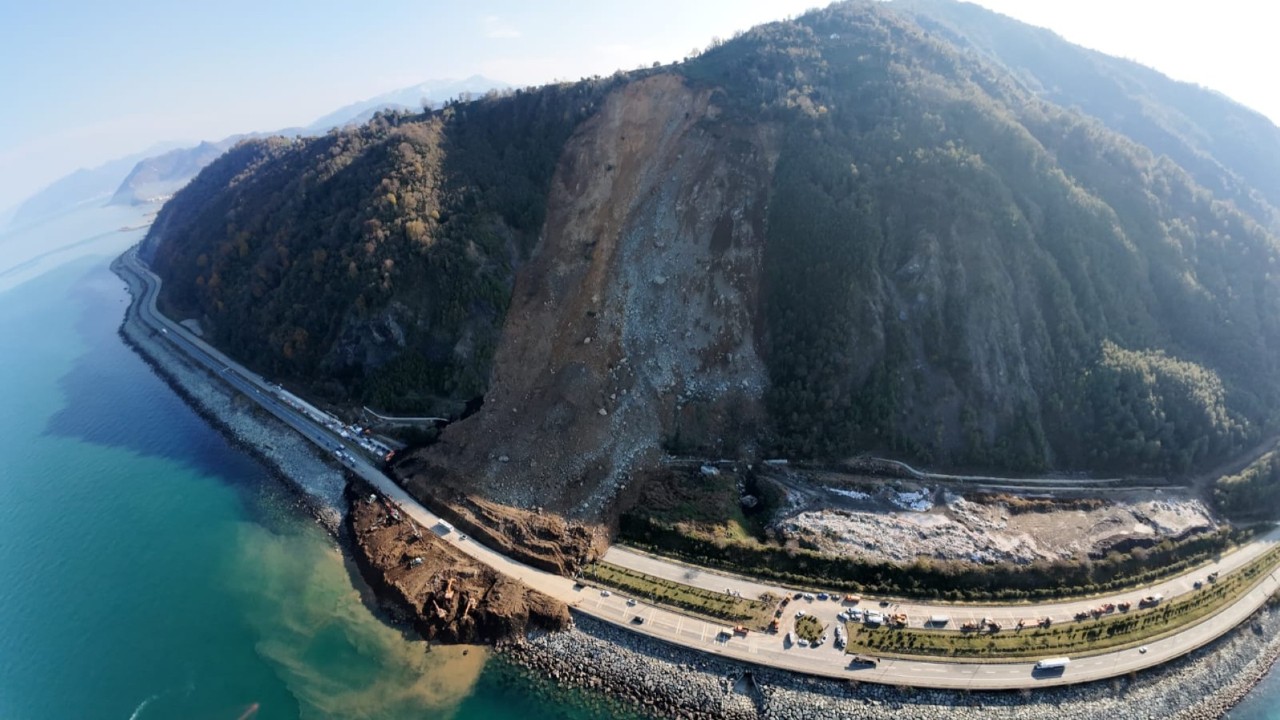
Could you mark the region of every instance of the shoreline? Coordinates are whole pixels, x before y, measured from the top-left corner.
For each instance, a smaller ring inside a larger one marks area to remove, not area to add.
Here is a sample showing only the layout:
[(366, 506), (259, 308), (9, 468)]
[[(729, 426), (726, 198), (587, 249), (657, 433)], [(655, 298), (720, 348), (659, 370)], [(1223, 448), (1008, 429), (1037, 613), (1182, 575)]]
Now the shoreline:
[(122, 341), (194, 412), (232, 445), (257, 461), (284, 487), (290, 491), (320, 526), (337, 541), (341, 541), (341, 527), (347, 511), (343, 496), (348, 480), (346, 472), (335, 467), (317, 450), (295, 432), (257, 407), (238, 398), (238, 393), (213, 380), (204, 369), (193, 365), (186, 357), (169, 347), (139, 321), (137, 307), (140, 292), (133, 274), (121, 270), (118, 257), (110, 263), (110, 270), (129, 287), (130, 300), (117, 332)]
[[(817, 678), (748, 664), (672, 645), (574, 613), (575, 627), (567, 631), (530, 633), (527, 639), (499, 643), (496, 656), (512, 664), (530, 681), (599, 693), (639, 713), (682, 718), (797, 718), (821, 715), (826, 717), (947, 719), (968, 718), (1119, 720), (1154, 717), (1197, 720), (1222, 717), (1260, 682), (1280, 656), (1280, 608), (1266, 607), (1216, 641), (1168, 664), (1119, 678), (1044, 690), (996, 692), (937, 691)], [(130, 301), (117, 333), (188, 406), (235, 446), (256, 459), (300, 501), (350, 558), (341, 532), (348, 509), (343, 497), (348, 476), (294, 431), (250, 404), (163, 342), (138, 320), (136, 302), (140, 296), (135, 277), (118, 267), (118, 258), (109, 267), (130, 287)]]
[(521, 670), (529, 681), (555, 684), (607, 695), (634, 711), (655, 716), (697, 720), (716, 718), (786, 720), (821, 717), (875, 720), (1099, 720), (1144, 720), (1157, 717), (1178, 720), (1207, 720), (1223, 717), (1263, 679), (1280, 656), (1280, 606), (1260, 609), (1251, 619), (1209, 645), (1151, 670), (1091, 683), (1038, 690), (991, 692), (930, 690), (818, 678), (750, 665), (668, 644), (574, 613), (575, 628), (566, 632), (532, 634), (525, 640), (499, 644), (497, 656)]

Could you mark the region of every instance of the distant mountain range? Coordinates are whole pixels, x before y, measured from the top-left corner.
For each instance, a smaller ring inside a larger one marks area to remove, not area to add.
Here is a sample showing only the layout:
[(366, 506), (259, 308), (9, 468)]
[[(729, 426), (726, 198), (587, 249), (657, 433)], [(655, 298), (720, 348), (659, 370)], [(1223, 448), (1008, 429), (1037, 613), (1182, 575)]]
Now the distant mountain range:
[(503, 90), (512, 87), (507, 83), (480, 75), (473, 75), (463, 80), (449, 79), (429, 80), (419, 84), (385, 93), (366, 100), (350, 104), (320, 118), (306, 127), (308, 131), (324, 132), (333, 127), (339, 127), (350, 124), (363, 124), (378, 111), (389, 109), (394, 110), (407, 109), (415, 111), (422, 110), (424, 106), (439, 107), (444, 101), (462, 96), (467, 93), (482, 94), (490, 90)]
[(0, 216), (0, 225), (12, 227), (25, 226), (87, 204), (108, 202), (119, 187), (121, 181), (135, 165), (149, 157), (180, 147), (181, 143), (166, 143), (151, 147), (144, 151), (110, 161), (94, 168), (82, 168), (54, 182), (13, 208), (9, 217)]
[(169, 196), (188, 183), (198, 172), (241, 140), (279, 135), (302, 136), (323, 134), (332, 128), (363, 124), (380, 110), (421, 109), (425, 99), (437, 105), (466, 93), (479, 93), (510, 87), (507, 83), (477, 75), (462, 80), (450, 79), (430, 80), (348, 105), (324, 116), (306, 126), (273, 131), (238, 134), (215, 141), (205, 141), (193, 146), (178, 142), (166, 142), (93, 168), (77, 170), (42, 189), (13, 208), (0, 213), (0, 227), (17, 227), (29, 225), (76, 208), (97, 203), (120, 204), (140, 204)]

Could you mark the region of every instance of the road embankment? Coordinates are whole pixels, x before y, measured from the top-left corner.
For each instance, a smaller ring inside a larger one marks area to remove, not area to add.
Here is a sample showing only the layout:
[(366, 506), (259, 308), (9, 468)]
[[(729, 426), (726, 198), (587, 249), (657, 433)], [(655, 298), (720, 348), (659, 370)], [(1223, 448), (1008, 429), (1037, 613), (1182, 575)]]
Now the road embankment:
[(232, 443), (258, 460), (289, 487), (297, 491), (299, 499), (328, 531), (336, 534), (346, 507), (342, 495), (347, 482), (343, 472), (328, 462), (317, 449), (296, 432), (241, 397), (238, 392), (211, 378), (206, 370), (197, 365), (142, 322), (138, 316), (140, 300), (145, 296), (142, 281), (118, 258), (110, 267), (128, 285), (132, 298), (119, 330), (122, 340), (136, 352), (170, 388), (198, 414)]
[(1266, 607), (1245, 624), (1215, 642), (1180, 659), (1151, 670), (1093, 683), (1033, 691), (984, 692), (925, 690), (857, 682), (857, 672), (852, 670), (848, 681), (820, 679), (751, 666), (666, 644), (577, 614), (574, 631), (535, 635), (524, 641), (499, 645), (502, 656), (522, 667), (534, 678), (606, 693), (654, 716), (688, 718), (761, 718), (781, 720), (821, 717), (879, 720), (1143, 720), (1154, 718), (1174, 720), (1207, 720), (1221, 717), (1255, 686), (1280, 655), (1280, 610)]

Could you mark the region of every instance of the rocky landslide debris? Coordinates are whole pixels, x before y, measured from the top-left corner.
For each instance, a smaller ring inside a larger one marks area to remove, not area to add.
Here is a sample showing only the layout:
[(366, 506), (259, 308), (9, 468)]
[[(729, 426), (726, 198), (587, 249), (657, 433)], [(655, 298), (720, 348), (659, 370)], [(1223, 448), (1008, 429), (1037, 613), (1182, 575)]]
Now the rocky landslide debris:
[(579, 615), (575, 630), (551, 634), (539, 633), (498, 646), (505, 656), (551, 681), (605, 692), (652, 716), (675, 718), (759, 718), (771, 720), (806, 720), (810, 718), (840, 718), (850, 720), (1121, 720), (1204, 720), (1223, 717), (1264, 675), (1280, 653), (1280, 609), (1261, 610), (1252, 621), (1209, 646), (1164, 666), (1128, 676), (1084, 685), (1031, 691), (988, 692), (934, 691), (809, 677), (737, 663), (664, 643)]
[(560, 630), (572, 624), (566, 605), (505, 576), (467, 556), (436, 535), (390, 505), (367, 484), (353, 481), (346, 492), (349, 505), (348, 519), (356, 562), (365, 578), (384, 602), (429, 640), (464, 643), (492, 642), (524, 635), (529, 629)]
[(660, 463), (663, 439), (675, 436), (735, 457), (754, 433), (734, 430), (758, 420), (767, 374), (757, 351), (754, 315), (761, 275), (765, 212), (772, 158), (769, 131), (719, 121), (711, 89), (691, 86), (675, 75), (661, 74), (631, 83), (609, 95), (566, 144), (550, 188), (543, 237), (537, 252), (518, 272), (483, 407), (473, 415), (445, 428), (437, 445), (416, 452), (420, 474), (433, 486), (443, 482), (503, 503), (526, 508), (542, 506), (575, 518), (606, 518), (612, 501), (642, 471)]

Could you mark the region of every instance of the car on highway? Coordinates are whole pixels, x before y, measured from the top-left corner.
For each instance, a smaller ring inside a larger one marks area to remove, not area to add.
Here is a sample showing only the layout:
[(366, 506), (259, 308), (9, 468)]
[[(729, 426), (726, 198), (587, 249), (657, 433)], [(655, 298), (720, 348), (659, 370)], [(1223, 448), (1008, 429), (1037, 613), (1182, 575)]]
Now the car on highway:
[(1148, 646), (1143, 646), (1139, 648), (1139, 653), (1142, 654), (1146, 654), (1149, 650)]

